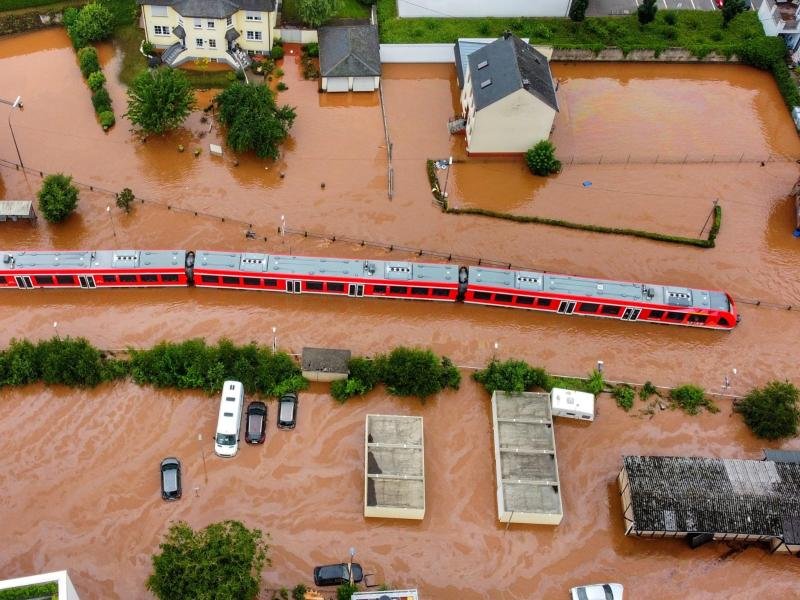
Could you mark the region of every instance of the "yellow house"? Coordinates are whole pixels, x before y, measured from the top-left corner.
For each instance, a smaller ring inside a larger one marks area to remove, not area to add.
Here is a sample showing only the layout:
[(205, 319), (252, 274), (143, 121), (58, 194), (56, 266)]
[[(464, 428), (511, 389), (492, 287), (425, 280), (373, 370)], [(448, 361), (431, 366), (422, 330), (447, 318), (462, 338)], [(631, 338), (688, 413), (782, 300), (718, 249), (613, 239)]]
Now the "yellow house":
[(466, 125), (467, 150), (469, 154), (513, 154), (524, 153), (536, 143), (549, 138), (558, 107), (555, 88), (547, 57), (531, 46), (509, 32), (500, 38), (469, 54), (461, 97), (462, 114)]
[(213, 62), (225, 63), (236, 69), (247, 67), (251, 63), (248, 54), (268, 54), (273, 44), (277, 13), (275, 0), (136, 0), (142, 6), (141, 25), (145, 31), (147, 41), (157, 48), (164, 50), (161, 57), (165, 64), (174, 67), (189, 61), (206, 58)]

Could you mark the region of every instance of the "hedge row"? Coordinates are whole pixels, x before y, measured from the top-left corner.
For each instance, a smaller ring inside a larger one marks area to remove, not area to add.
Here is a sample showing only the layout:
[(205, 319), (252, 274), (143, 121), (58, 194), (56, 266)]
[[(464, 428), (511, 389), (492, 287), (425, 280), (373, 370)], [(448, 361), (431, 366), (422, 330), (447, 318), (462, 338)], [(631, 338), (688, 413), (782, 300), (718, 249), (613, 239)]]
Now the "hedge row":
[(549, 374), (542, 367), (533, 367), (523, 361), (512, 359), (501, 362), (494, 359), (482, 370), (476, 371), (473, 375), (473, 379), (484, 386), (490, 395), (495, 391), (522, 392), (537, 389), (548, 391), (555, 387), (587, 392), (597, 395), (605, 389), (605, 384), (601, 373), (595, 369), (587, 379), (555, 376)]
[(0, 600), (26, 600), (37, 599), (47, 597), (57, 597), (58, 591), (58, 587), (57, 583), (46, 583), (44, 584), (37, 584), (21, 587), (17, 587), (0, 591)]
[(81, 71), (92, 93), (91, 99), (101, 127), (106, 131), (115, 124), (115, 118), (112, 107), (110, 96), (105, 86), (105, 77), (100, 67), (97, 51), (92, 45), (78, 49), (77, 55)]
[[(58, 24), (56, 20), (61, 15), (60, 11), (32, 11), (19, 14), (6, 14), (0, 13), (0, 36), (21, 33), (34, 30), (41, 29)], [(41, 17), (46, 17), (44, 23)]]

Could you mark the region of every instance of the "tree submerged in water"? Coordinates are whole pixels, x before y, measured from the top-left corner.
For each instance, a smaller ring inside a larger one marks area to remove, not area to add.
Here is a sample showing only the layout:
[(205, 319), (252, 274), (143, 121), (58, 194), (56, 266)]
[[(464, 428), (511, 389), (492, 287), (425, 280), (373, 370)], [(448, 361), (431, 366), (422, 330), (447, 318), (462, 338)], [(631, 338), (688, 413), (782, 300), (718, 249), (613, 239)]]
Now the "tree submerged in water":
[(136, 77), (127, 93), (128, 97), (128, 111), (126, 115), (135, 127), (145, 133), (162, 134), (180, 126), (195, 106), (194, 93), (186, 75), (179, 70), (163, 67), (158, 69), (143, 71)]
[(532, 173), (539, 176), (546, 176), (560, 171), (561, 167), (561, 163), (555, 156), (555, 146), (548, 140), (541, 140), (525, 153), (525, 159), (528, 166)]

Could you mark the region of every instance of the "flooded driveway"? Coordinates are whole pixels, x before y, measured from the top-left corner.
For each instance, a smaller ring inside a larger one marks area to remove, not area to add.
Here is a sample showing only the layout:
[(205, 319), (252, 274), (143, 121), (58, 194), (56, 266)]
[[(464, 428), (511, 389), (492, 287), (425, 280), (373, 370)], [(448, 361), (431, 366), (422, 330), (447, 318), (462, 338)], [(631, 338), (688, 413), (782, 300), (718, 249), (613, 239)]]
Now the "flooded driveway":
[[(732, 556), (719, 544), (691, 551), (680, 542), (624, 539), (614, 483), (622, 453), (665, 453), (757, 458), (762, 447), (729, 412), (692, 418), (665, 411), (650, 421), (627, 416), (604, 398), (598, 421), (590, 426), (558, 423), (556, 432), (566, 517), (556, 529), (498, 525), (495, 518), (489, 409), (486, 395), (468, 381), (462, 389), (421, 406), (376, 394), (339, 408), (320, 386), (303, 395), (298, 429), (293, 433), (271, 431), (265, 448), (245, 448), (235, 462), (207, 461), (208, 484), (202, 472), (200, 433), (207, 452), (214, 425), (214, 400), (195, 395), (162, 393), (124, 383), (86, 392), (36, 387), (0, 392), (6, 416), (0, 423), (0, 576), (68, 567), (88, 598), (143, 598), (150, 557), (171, 518), (185, 518), (198, 527), (223, 518), (238, 518), (272, 533), (275, 565), (263, 575), (271, 587), (308, 581), (313, 565), (343, 559), (351, 545), (364, 565), (396, 585), (414, 585), (434, 599), (484, 598), (497, 589), (503, 598), (560, 598), (571, 584), (619, 579), (636, 599), (657, 588), (663, 598), (727, 596), (791, 595), (800, 563), (753, 548)], [(180, 131), (144, 142), (132, 136), (123, 114), (126, 94), (113, 76), (120, 59), (111, 45), (100, 48), (118, 121), (111, 133), (101, 132), (67, 37), (59, 29), (0, 40), (0, 70), (9, 95), (23, 95), (26, 110), (11, 117), (25, 164), (38, 170), (70, 172), (78, 181), (115, 191), (127, 186), (146, 201), (126, 216), (113, 208), (113, 195), (83, 188), (78, 213), (62, 226), (2, 224), (1, 248), (204, 248), (359, 257), (413, 257), (336, 241), (276, 235), (282, 214), (289, 227), (513, 262), (551, 271), (730, 290), (737, 298), (800, 304), (800, 243), (792, 237), (792, 206), (787, 194), (798, 175), (797, 165), (787, 161), (697, 164), (570, 164), (560, 176), (537, 182), (510, 162), (457, 164), (448, 183), (454, 202), (605, 224), (636, 223), (644, 228), (697, 236), (714, 199), (723, 206), (723, 228), (713, 251), (627, 238), (441, 214), (432, 204), (424, 160), (463, 155), (463, 140), (445, 133), (457, 93), (452, 66), (389, 65), (385, 68), (384, 93), (395, 172), (395, 199), (387, 199), (385, 139), (378, 96), (319, 95), (316, 82), (302, 80), (296, 51), (282, 61), (288, 88), (278, 99), (297, 107), (298, 118), (279, 162), (209, 155), (208, 144), (223, 140), (217, 127), (195, 112)], [(53, 335), (83, 335), (100, 347), (114, 349), (197, 336), (269, 343), (275, 325), (280, 346), (298, 352), (305, 345), (345, 347), (366, 355), (400, 344), (429, 346), (461, 365), (483, 365), (491, 356), (520, 357), (558, 373), (583, 374), (604, 359), (607, 377), (665, 384), (696, 382), (718, 392), (726, 374), (736, 394), (771, 379), (796, 379), (799, 312), (742, 304), (743, 323), (730, 333), (572, 318), (469, 306), (190, 289), (8, 292), (1, 297), (0, 345), (15, 337), (43, 338)], [(562, 96), (554, 140), (565, 155), (703, 153), (800, 156), (800, 143), (773, 82), (761, 72), (736, 66), (554, 65)], [(422, 524), (364, 520), (362, 516), (363, 421), (367, 411), (424, 415), (429, 509)], [(176, 453), (186, 466), (185, 498), (172, 506), (158, 500), (157, 461)], [(41, 180), (0, 165), (0, 189), (5, 199), (32, 198)], [(17, 156), (4, 127), (0, 127), (0, 159)], [(176, 151), (179, 144), (203, 149), (199, 158)], [(243, 236), (250, 223), (258, 238)], [(201, 108), (214, 93), (199, 95)]]

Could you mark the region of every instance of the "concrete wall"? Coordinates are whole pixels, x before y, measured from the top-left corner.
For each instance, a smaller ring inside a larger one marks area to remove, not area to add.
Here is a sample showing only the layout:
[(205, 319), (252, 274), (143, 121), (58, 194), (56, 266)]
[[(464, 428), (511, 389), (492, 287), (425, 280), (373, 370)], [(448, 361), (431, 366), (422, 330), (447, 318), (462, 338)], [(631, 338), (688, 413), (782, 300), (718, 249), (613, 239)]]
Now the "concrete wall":
[(759, 5), (758, 14), (759, 19), (762, 24), (764, 31), (767, 36), (778, 36), (778, 27), (772, 15), (774, 11), (771, 9), (775, 7), (765, 0)]
[(539, 16), (561, 17), (567, 16), (571, 0), (494, 0), (490, 3), (483, 0), (412, 0), (397, 0), (398, 15), (402, 18), (425, 17), (512, 17)]
[[(454, 44), (435, 43), (433, 44), (380, 44), (380, 57), (382, 63), (455, 63)], [(549, 46), (538, 46), (533, 46), (549, 59), (553, 52), (553, 48)], [(493, 41), (497, 38), (467, 38), (474, 41), (482, 41), (488, 43)], [(526, 43), (528, 38), (522, 38)]]
[(653, 50), (633, 50), (626, 55), (618, 48), (607, 48), (596, 54), (592, 50), (574, 49), (554, 49), (551, 57), (551, 61), (569, 61), (644, 62), (686, 62), (705, 63), (738, 62), (738, 58), (734, 56), (729, 59), (723, 55), (711, 53), (700, 59), (692, 55), (688, 50), (680, 48), (670, 48), (663, 51), (657, 56)]
[(524, 153), (536, 143), (549, 138), (555, 117), (556, 111), (542, 102), (527, 91), (522, 89), (476, 112), (471, 113), (467, 122), (467, 151), (471, 154), (506, 153)]
[(305, 44), (318, 42), (318, 32), (314, 29), (302, 29), (294, 27), (283, 27), (276, 30), (276, 37), (280, 37), (284, 42)]

